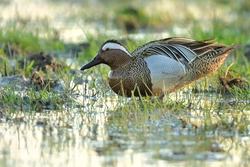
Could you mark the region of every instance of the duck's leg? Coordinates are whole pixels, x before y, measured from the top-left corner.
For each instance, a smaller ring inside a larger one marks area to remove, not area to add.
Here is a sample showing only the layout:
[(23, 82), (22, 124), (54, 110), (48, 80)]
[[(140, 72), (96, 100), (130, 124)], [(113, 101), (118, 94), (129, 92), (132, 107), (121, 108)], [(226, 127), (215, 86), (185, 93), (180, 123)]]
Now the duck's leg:
[(165, 93), (163, 92), (156, 98), (155, 99), (153, 95), (153, 99), (152, 97), (151, 101), (153, 103), (157, 101), (158, 102), (163, 101), (163, 99), (165, 95)]

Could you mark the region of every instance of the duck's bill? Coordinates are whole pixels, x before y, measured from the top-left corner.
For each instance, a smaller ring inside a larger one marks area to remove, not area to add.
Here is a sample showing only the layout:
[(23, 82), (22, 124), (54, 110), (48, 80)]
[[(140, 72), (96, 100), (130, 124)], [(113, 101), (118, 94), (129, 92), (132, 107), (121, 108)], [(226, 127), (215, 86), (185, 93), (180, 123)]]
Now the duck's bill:
[(102, 63), (100, 60), (93, 58), (95, 59), (93, 59), (88, 63), (83, 66), (82, 66), (80, 70), (83, 70), (88, 69), (92, 67)]

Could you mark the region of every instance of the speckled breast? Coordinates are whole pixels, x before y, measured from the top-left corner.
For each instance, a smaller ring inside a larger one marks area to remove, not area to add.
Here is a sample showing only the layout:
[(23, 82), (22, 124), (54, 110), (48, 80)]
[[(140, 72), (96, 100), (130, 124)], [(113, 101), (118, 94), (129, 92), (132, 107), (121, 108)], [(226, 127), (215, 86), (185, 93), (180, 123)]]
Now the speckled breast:
[(111, 71), (110, 71), (108, 79), (109, 79), (109, 84), (112, 90), (117, 94), (123, 96), (131, 97), (132, 95), (137, 96), (144, 96), (148, 95), (151, 96), (152, 94), (152, 84), (150, 76), (150, 71), (147, 66), (146, 62), (142, 59), (138, 58), (133, 61), (133, 63), (128, 65), (124, 67), (121, 67), (115, 70)]

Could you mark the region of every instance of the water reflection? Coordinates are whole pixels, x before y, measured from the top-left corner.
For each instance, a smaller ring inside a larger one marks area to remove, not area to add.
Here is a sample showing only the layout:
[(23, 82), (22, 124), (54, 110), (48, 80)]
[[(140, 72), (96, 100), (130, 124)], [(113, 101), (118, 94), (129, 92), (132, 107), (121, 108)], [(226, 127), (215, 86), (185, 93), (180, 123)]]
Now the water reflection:
[[(2, 166), (120, 166), (226, 166), (249, 165), (249, 111), (244, 107), (249, 104), (249, 99), (233, 99), (229, 96), (228, 98), (215, 93), (203, 91), (196, 93), (186, 89), (172, 94), (165, 98), (165, 104), (152, 103), (128, 98), (119, 97), (111, 92), (99, 75), (91, 74), (95, 77), (86, 76), (82, 83), (76, 86), (73, 81), (68, 85), (75, 90), (66, 96), (72, 101), (64, 103), (58, 110), (43, 110), (39, 112), (26, 113), (17, 109), (15, 114), (4, 115), (4, 108), (0, 108), (0, 161)], [(53, 6), (51, 2), (38, 7), (28, 1), (18, 4), (17, 11), (24, 14), (21, 19), (23, 25), (29, 19), (33, 20), (31, 26), (44, 24), (38, 24), (34, 18), (29, 18), (31, 13), (35, 16), (49, 18), (51, 27), (63, 29), (63, 39), (70, 41), (82, 40), (86, 38), (84, 31), (94, 34), (99, 30), (104, 30), (103, 25), (86, 23), (82, 20), (75, 20), (80, 17), (72, 17), (67, 13), (69, 6)], [(16, 18), (15, 5), (10, 8), (1, 6), (2, 18), (4, 25), (10, 18)], [(106, 30), (112, 26), (108, 24), (104, 34), (120, 36), (118, 30)], [(79, 9), (82, 5), (72, 5), (70, 10)], [(138, 39), (146, 35), (142, 34), (135, 36), (133, 33), (133, 38)], [(179, 33), (183, 33), (183, 29), (173, 29)], [(172, 3), (166, 6), (173, 7)], [(68, 19), (67, 25), (63, 24)], [(11, 3), (17, 4), (17, 0)], [(28, 11), (25, 5), (29, 6)]]
[[(68, 106), (65, 111), (46, 111), (32, 115), (25, 114), (19, 119), (7, 119), (2, 118), (0, 132), (1, 152), (0, 156), (1, 162), (7, 166), (104, 166), (159, 166), (168, 164), (170, 166), (188, 166), (191, 164), (207, 163), (209, 159), (209, 165), (222, 165), (226, 164), (232, 166), (238, 163), (247, 163), (249, 158), (249, 140), (248, 133), (239, 133), (236, 125), (232, 124), (232, 120), (223, 124), (217, 113), (218, 105), (218, 94), (208, 94), (204, 93), (198, 94), (180, 92), (172, 94), (168, 97), (174, 101), (182, 99), (186, 99), (184, 103), (190, 105), (190, 111), (180, 109), (173, 111), (158, 107), (146, 114), (142, 111), (127, 111), (116, 106), (126, 105), (127, 104), (119, 102), (125, 99), (116, 96), (104, 98), (103, 97), (89, 98), (95, 94), (97, 90), (93, 89), (86, 91), (88, 85), (81, 85), (77, 90), (83, 90), (84, 94), (79, 93), (78, 99), (83, 102), (83, 106), (76, 105)], [(207, 120), (208, 111), (214, 118)], [(132, 99), (128, 99), (128, 104), (135, 101)], [(225, 107), (232, 108), (232, 106), (223, 106), (224, 111)], [(207, 126), (206, 121), (210, 122)]]
[[(249, 103), (248, 99), (233, 99), (211, 91), (203, 90), (195, 93), (188, 88), (166, 96), (165, 101), (161, 102), (153, 102), (148, 99), (142, 100), (130, 98), (120, 97), (114, 94), (100, 77), (96, 74), (92, 74), (83, 78), (83, 82), (77, 86), (73, 81), (69, 85), (74, 90), (72, 94), (68, 94), (67, 98), (72, 100), (67, 101), (57, 110), (44, 110), (37, 112), (29, 112), (17, 111), (13, 114), (7, 114), (2, 111), (0, 127), (0, 161), (7, 166), (112, 166), (163, 166), (167, 165), (172, 166), (190, 166), (205, 163), (209, 165), (226, 165), (233, 166), (239, 163), (248, 163), (249, 159), (249, 111), (245, 109), (246, 104)], [(189, 87), (196, 87), (195, 84)]]
[[(6, 122), (0, 124), (1, 142), (1, 161), (8, 166), (100, 166), (131, 166), (142, 165), (155, 166), (173, 163), (173, 166), (177, 164), (185, 166), (190, 163), (201, 160), (212, 160), (209, 165), (220, 164), (235, 163), (240, 160), (247, 160), (248, 156), (249, 138), (237, 136), (237, 131), (229, 133), (231, 135), (225, 135), (220, 129), (220, 134), (215, 132), (204, 134), (200, 133), (198, 129), (194, 130), (188, 127), (183, 128), (181, 123), (175, 117), (171, 120), (166, 119), (167, 112), (158, 119), (150, 121), (150, 120), (135, 123), (130, 121), (124, 125), (110, 121), (106, 122), (108, 115), (113, 115), (102, 112), (94, 112), (92, 113), (75, 113), (74, 118), (70, 118), (66, 121), (62, 115), (63, 113), (51, 114), (50, 118), (37, 117), (41, 121), (48, 122), (38, 124), (35, 118), (32, 122), (22, 123), (24, 122), (16, 123)], [(151, 113), (153, 115), (160, 113)], [(122, 121), (122, 118), (116, 121)]]

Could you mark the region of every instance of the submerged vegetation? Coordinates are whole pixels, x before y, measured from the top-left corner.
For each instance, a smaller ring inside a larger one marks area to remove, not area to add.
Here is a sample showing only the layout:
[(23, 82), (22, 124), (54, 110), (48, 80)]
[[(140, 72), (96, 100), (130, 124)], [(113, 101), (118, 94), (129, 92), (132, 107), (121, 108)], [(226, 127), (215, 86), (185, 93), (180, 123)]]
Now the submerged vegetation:
[[(94, 18), (90, 11), (94, 9), (90, 2), (82, 4), (88, 6), (77, 13), (72, 13), (70, 17), (83, 17), (86, 23), (93, 26), (93, 22), (98, 24), (94, 33), (83, 28), (85, 38), (77, 43), (71, 43), (60, 39), (60, 33), (47, 23), (48, 21), (41, 20), (42, 24), (33, 28), (28, 22), (24, 24), (19, 17), (13, 22), (8, 22), (0, 27), (0, 121), (1, 131), (0, 162), (6, 166), (19, 166), (19, 158), (14, 154), (34, 155), (29, 159), (22, 159), (21, 165), (26, 166), (31, 162), (35, 164), (60, 166), (64, 164), (76, 166), (82, 165), (84, 160), (86, 166), (134, 166), (146, 164), (154, 166), (161, 165), (197, 166), (216, 165), (243, 166), (249, 164), (250, 153), (249, 149), (250, 86), (249, 82), (250, 74), (250, 55), (246, 52), (250, 37), (247, 26), (250, 22), (246, 22), (249, 5), (245, 0), (238, 2), (225, 4), (223, 0), (219, 1), (210, 1), (212, 7), (215, 2), (219, 6), (212, 15), (197, 18), (197, 14), (203, 13), (198, 2), (190, 0), (186, 12), (181, 10), (179, 14), (164, 10), (163, 1), (156, 2), (157, 12), (151, 12), (151, 0), (146, 7), (140, 5), (139, 0), (135, 5), (127, 4), (123, 7), (123, 2), (118, 9), (113, 1), (104, 1), (108, 4), (104, 10), (101, 2), (94, 6), (100, 11)], [(134, 97), (128, 98), (118, 96), (111, 91), (106, 80), (108, 68), (103, 65), (84, 72), (79, 71), (80, 66), (93, 57), (103, 41), (114, 38), (118, 39), (131, 50), (140, 45), (151, 40), (171, 36), (181, 36), (190, 37), (198, 40), (214, 38), (220, 43), (229, 44), (236, 43), (236, 48), (216, 73), (198, 81), (176, 92), (166, 96), (163, 101), (147, 97), (140, 100)], [(179, 7), (184, 8), (182, 2), (177, 1), (175, 5), (171, 4), (166, 9)], [(224, 16), (218, 15), (216, 10), (220, 13), (224, 12)], [(198, 10), (193, 14), (191, 9)], [(66, 158), (65, 162), (59, 161)]]

